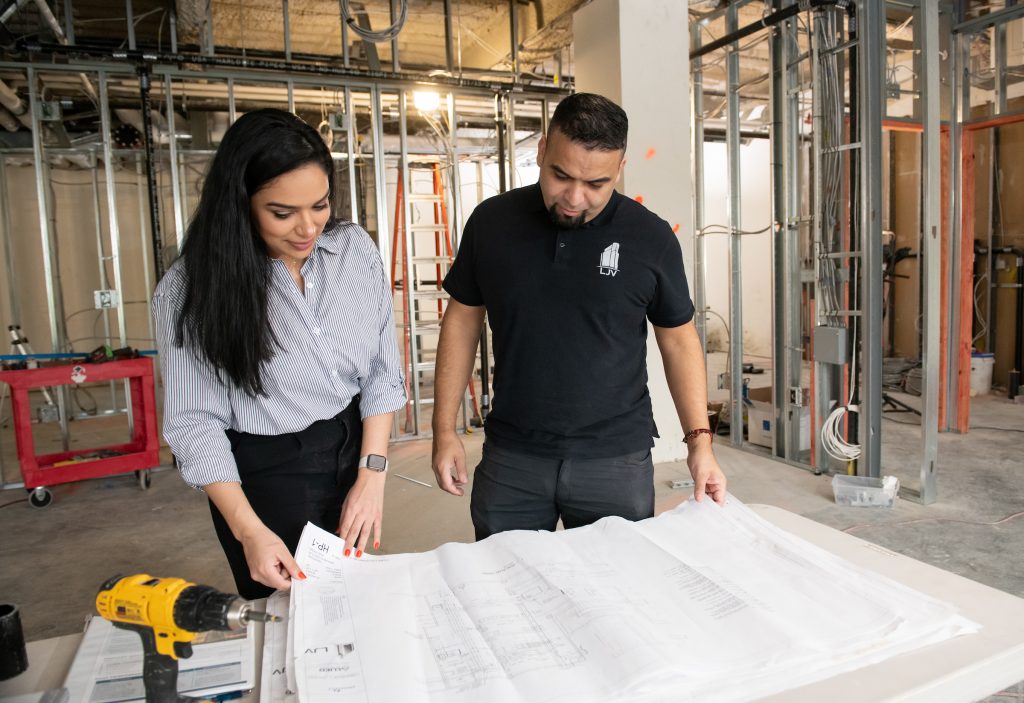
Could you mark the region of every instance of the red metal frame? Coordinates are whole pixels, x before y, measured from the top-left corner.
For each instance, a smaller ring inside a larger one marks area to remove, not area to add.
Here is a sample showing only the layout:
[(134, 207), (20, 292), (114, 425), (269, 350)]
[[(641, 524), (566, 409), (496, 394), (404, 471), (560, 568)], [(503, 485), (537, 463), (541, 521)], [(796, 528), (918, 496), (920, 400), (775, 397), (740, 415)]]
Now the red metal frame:
[[(84, 363), (23, 370), (0, 371), (0, 380), (10, 386), (18, 458), (25, 486), (28, 489), (151, 468), (159, 466), (159, 439), (157, 429), (153, 366), (151, 358), (142, 358), (96, 364)], [(76, 450), (36, 456), (32, 428), (29, 389), (119, 379), (129, 379), (134, 428), (131, 441), (124, 444)], [(118, 452), (117, 456), (86, 460), (55, 466), (59, 462), (69, 461), (99, 451)]]

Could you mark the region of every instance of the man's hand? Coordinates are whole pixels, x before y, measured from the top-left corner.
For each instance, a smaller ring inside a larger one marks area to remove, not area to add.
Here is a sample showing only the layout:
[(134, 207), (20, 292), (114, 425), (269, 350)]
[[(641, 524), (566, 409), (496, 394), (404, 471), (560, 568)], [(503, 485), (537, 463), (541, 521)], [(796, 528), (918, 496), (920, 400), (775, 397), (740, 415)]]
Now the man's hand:
[(372, 532), (374, 549), (379, 548), (381, 533), (386, 473), (360, 467), (357, 479), (344, 500), (339, 523), (338, 535), (345, 541), (345, 556), (350, 556), (354, 551), (355, 557), (361, 557)]
[(464, 446), (455, 431), (435, 432), (433, 439), (432, 467), (439, 486), (443, 490), (457, 496), (464, 496), (463, 487), (468, 481)]
[(705, 494), (711, 497), (717, 504), (725, 504), (727, 480), (718, 463), (713, 453), (711, 445), (711, 439), (709, 435), (698, 435), (688, 444), (687, 464), (694, 482), (694, 499), (699, 502), (703, 500)]
[(240, 539), (251, 576), (254, 580), (276, 590), (289, 590), (292, 579), (306, 579), (291, 554), (280, 538), (272, 531), (261, 524), (251, 532), (241, 535)]

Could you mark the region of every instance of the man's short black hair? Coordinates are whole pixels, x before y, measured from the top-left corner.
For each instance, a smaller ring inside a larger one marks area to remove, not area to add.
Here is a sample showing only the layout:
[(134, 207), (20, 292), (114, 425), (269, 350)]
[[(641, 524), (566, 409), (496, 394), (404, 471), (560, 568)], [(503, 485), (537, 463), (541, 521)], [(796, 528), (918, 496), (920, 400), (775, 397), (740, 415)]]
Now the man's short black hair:
[(596, 149), (605, 151), (624, 150), (627, 142), (628, 120), (623, 109), (610, 100), (600, 95), (589, 93), (577, 93), (563, 99), (558, 105), (549, 123), (549, 133), (556, 128), (572, 141), (578, 143), (591, 150)]

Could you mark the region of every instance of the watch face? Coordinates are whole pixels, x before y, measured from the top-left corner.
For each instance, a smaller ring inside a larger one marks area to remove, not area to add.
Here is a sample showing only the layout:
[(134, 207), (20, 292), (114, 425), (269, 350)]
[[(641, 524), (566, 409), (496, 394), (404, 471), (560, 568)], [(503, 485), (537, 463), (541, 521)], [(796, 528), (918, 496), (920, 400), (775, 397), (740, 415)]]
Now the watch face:
[(387, 467), (387, 459), (380, 455), (371, 454), (367, 456), (367, 460), (366, 467), (378, 471), (384, 471)]

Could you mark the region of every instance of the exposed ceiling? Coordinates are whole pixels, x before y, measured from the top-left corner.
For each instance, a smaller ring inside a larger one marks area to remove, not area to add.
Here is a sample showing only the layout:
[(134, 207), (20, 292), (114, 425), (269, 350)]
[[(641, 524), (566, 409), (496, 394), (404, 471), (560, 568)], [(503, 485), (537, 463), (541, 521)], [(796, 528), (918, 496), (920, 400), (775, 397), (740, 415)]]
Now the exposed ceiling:
[[(170, 51), (173, 30), (179, 49), (197, 49), (206, 46), (208, 20), (212, 25), (212, 41), (218, 53), (282, 57), (289, 48), (293, 58), (341, 61), (343, 55), (341, 2), (333, 0), (131, 0), (131, 12), (137, 45)], [(400, 69), (447, 69), (445, 5), (450, 5), (454, 73), (481, 70), (508, 70), (511, 66), (510, 1), (503, 0), (395, 0), (407, 2), (407, 18), (396, 40)], [(520, 68), (527, 73), (539, 73), (549, 80), (560, 58), (567, 62), (572, 38), (572, 12), (588, 0), (515, 0), (518, 23)], [(62, 29), (68, 26), (64, 8), (71, 7), (75, 42), (123, 48), (128, 46), (128, 23), (125, 2), (116, 0), (76, 0), (67, 3), (50, 0)], [(392, 70), (392, 42), (366, 43), (352, 31), (347, 32), (349, 56), (355, 66)], [(390, 0), (349, 0), (355, 23), (379, 32), (391, 25)], [(37, 36), (46, 42), (54, 39), (33, 2), (29, 1), (9, 20), (6, 30), (15, 36)], [(285, 15), (287, 11), (288, 43), (285, 39)]]

